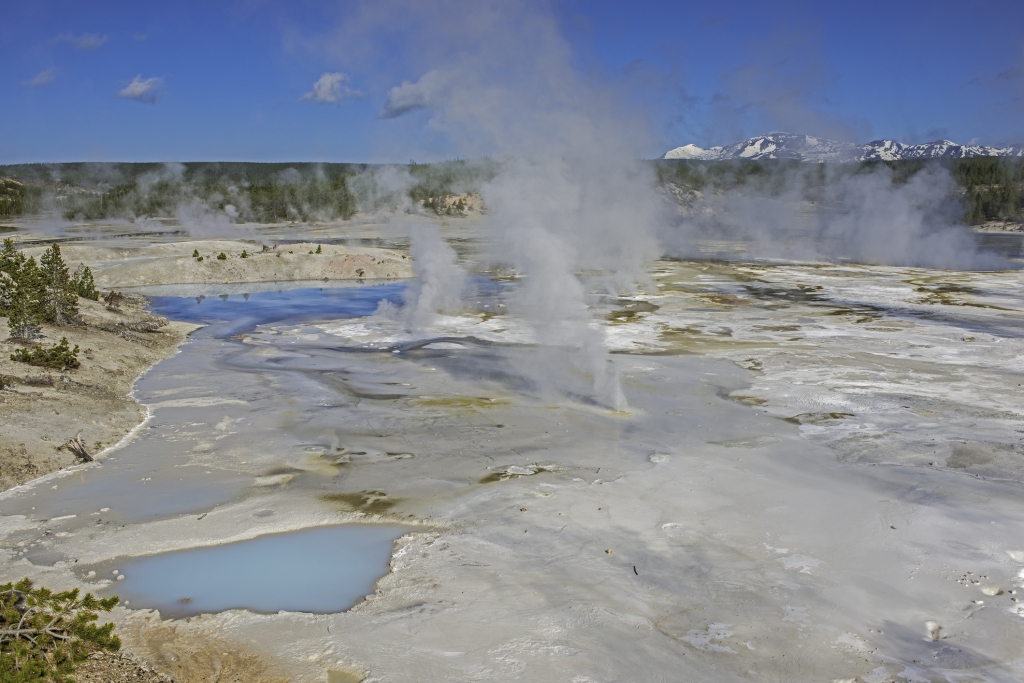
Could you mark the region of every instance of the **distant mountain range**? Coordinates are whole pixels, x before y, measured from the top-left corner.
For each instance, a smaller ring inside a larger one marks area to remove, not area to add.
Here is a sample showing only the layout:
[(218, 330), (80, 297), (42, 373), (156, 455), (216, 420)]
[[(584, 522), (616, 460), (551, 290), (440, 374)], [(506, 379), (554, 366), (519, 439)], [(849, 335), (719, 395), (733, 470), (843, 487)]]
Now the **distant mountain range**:
[(694, 160), (785, 159), (813, 162), (847, 162), (877, 160), (893, 160), (1006, 156), (1015, 157), (1024, 156), (1024, 147), (1014, 146), (999, 148), (970, 145), (961, 145), (947, 140), (911, 145), (883, 139), (860, 145), (804, 135), (776, 132), (724, 147), (717, 146), (706, 149), (690, 144), (672, 149), (663, 155), (663, 159), (690, 159)]

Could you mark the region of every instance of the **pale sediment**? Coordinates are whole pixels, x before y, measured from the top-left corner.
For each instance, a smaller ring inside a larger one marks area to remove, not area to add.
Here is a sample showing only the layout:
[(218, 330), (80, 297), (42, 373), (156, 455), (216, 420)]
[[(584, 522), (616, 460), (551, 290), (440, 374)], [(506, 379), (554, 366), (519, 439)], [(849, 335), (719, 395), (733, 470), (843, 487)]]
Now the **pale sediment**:
[[(102, 247), (85, 244), (68, 244), (61, 246), (64, 257), (71, 267), (82, 262), (93, 270), (97, 286), (103, 289), (172, 284), (249, 283), (286, 281), (373, 280), (402, 279), (412, 277), (411, 263), (407, 255), (397, 250), (329, 244), (305, 243), (283, 244), (268, 248), (257, 242), (234, 240), (199, 240), (139, 247)], [(43, 247), (23, 249), (25, 254), (38, 256)]]
[[(67, 337), (70, 347), (80, 347), (80, 368), (64, 371), (36, 367), (9, 359), (11, 354), (23, 345), (10, 338), (0, 341), (0, 371), (5, 387), (0, 393), (0, 489), (4, 490), (77, 463), (76, 456), (59, 447), (79, 433), (89, 453), (94, 455), (115, 444), (139, 425), (147, 417), (146, 409), (130, 395), (134, 381), (155, 363), (175, 353), (176, 349), (197, 326), (189, 323), (165, 321), (144, 311), (144, 299), (130, 299), (117, 311), (107, 311), (102, 303), (80, 299), (82, 325), (45, 325), (37, 342), (48, 347)], [(0, 326), (6, 329), (6, 318), (0, 317)]]

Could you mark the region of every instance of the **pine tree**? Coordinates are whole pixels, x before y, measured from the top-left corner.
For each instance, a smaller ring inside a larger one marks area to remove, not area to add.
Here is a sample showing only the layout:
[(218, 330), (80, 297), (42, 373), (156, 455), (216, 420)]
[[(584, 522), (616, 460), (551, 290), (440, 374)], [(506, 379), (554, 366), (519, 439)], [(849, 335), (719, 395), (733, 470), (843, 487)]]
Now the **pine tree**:
[(0, 314), (5, 315), (10, 309), (14, 299), (16, 287), (16, 281), (8, 272), (0, 270)]
[(0, 248), (0, 272), (5, 272), (10, 273), (12, 269), (16, 269), (25, 258), (16, 250), (12, 239), (7, 238), (3, 240), (2, 250)]
[(99, 299), (99, 292), (96, 288), (93, 276), (89, 267), (80, 264), (71, 278), (71, 286), (78, 296), (95, 301)]
[(78, 294), (72, 286), (67, 267), (61, 255), (59, 246), (55, 243), (41, 255), (40, 263), (42, 316), (46, 322), (64, 324), (69, 323), (78, 312)]
[(42, 319), (42, 305), (40, 296), (41, 284), (41, 278), (39, 269), (33, 256), (21, 262), (20, 266), (12, 276), (13, 282), (10, 305), (7, 311), (9, 331), (12, 337), (23, 339), (29, 339), (37, 333)]
[(3, 241), (3, 246), (0, 250), (0, 313), (6, 315), (12, 305), (17, 285), (17, 278), (25, 259), (14, 247), (12, 240), (8, 238)]

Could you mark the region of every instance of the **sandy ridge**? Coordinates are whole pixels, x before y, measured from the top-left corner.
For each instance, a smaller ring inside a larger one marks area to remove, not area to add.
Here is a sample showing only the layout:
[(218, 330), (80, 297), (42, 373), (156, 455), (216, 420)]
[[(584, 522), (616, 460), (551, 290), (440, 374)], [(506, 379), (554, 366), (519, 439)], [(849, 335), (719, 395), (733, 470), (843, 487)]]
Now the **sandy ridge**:
[[(270, 247), (258, 243), (236, 240), (203, 240), (168, 244), (156, 244), (143, 247), (104, 247), (69, 244), (61, 247), (65, 259), (73, 269), (79, 262), (92, 268), (98, 286), (102, 289), (171, 284), (249, 283), (285, 281), (362, 280), (409, 279), (414, 274), (408, 256), (396, 250), (315, 243), (282, 244)], [(27, 255), (39, 257), (44, 247), (32, 247), (22, 251)], [(202, 259), (192, 257), (197, 251)], [(223, 252), (225, 259), (216, 258)]]

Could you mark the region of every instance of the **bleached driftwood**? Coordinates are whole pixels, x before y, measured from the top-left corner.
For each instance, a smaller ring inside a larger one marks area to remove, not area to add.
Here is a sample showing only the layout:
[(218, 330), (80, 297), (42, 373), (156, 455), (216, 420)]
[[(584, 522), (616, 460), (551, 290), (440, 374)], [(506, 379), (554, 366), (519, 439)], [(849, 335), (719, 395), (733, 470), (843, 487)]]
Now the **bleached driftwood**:
[(92, 462), (94, 459), (88, 451), (84, 442), (81, 437), (83, 430), (80, 430), (75, 436), (69, 439), (56, 450), (66, 450), (70, 452), (83, 462)]

